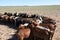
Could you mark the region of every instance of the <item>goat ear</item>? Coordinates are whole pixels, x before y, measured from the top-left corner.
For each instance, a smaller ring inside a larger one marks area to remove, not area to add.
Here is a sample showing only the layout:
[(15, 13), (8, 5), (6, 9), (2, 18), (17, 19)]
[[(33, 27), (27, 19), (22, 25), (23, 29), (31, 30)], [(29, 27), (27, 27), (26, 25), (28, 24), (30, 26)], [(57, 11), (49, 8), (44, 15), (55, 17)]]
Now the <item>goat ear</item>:
[(24, 25), (20, 24), (22, 25), (19, 25), (19, 29), (20, 28)]
[(19, 28), (19, 29), (23, 29), (24, 27), (24, 25), (20, 25)]

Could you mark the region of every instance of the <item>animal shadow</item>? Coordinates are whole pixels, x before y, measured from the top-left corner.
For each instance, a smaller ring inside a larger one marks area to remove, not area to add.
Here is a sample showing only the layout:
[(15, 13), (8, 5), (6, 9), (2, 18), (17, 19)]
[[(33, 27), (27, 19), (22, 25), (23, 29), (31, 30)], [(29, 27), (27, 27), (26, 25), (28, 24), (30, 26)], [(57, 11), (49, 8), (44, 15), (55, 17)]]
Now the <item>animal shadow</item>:
[(15, 34), (11, 36), (13, 37), (8, 39), (9, 40), (18, 40), (18, 36), (17, 38), (16, 32)]

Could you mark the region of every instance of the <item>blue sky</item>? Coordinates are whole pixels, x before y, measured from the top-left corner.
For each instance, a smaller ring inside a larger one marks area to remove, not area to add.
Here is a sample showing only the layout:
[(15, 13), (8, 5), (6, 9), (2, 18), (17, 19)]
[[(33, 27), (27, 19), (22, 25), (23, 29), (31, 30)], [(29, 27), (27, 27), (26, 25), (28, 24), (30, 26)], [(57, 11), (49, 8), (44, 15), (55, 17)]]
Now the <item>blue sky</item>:
[(30, 6), (41, 5), (60, 5), (60, 0), (0, 0), (0, 6), (22, 6), (26, 5)]

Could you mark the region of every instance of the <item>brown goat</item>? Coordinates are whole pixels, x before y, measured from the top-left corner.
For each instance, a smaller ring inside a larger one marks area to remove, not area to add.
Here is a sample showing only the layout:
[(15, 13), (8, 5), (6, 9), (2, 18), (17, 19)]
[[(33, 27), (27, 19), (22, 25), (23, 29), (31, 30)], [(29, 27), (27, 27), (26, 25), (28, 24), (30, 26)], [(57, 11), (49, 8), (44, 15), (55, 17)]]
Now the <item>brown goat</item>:
[(4, 24), (8, 23), (9, 19), (9, 16), (7, 15), (3, 15), (2, 14), (1, 19)]
[[(47, 22), (46, 23), (40, 23), (40, 24), (37, 24), (36, 20), (35, 22), (33, 21), (33, 24), (36, 26), (34, 27), (33, 34), (36, 34), (34, 35), (35, 38), (44, 38), (44, 40), (52, 40), (53, 35), (56, 28), (56, 25), (55, 24), (53, 24), (53, 21), (51, 20), (49, 21), (49, 19), (45, 19), (48, 20), (48, 22), (51, 22), (51, 23), (47, 23)], [(42, 33), (42, 36), (38, 34), (40, 34)], [(44, 30), (43, 32), (42, 30)], [(44, 36), (43, 34), (45, 34)], [(40, 29), (40, 30), (37, 30)], [(37, 29), (37, 28), (39, 28)], [(47, 35), (48, 35), (48, 36)], [(45, 36), (45, 37), (44, 37)], [(46, 39), (45, 38), (46, 38)]]
[(18, 35), (19, 40), (24, 40), (24, 38), (28, 38), (30, 36), (30, 32), (31, 32), (30, 28), (26, 28), (28, 27), (22, 24), (19, 26)]
[(15, 18), (14, 20), (15, 16), (10, 16), (10, 18), (9, 18), (11, 23), (14, 24), (15, 22)]
[(4, 20), (8, 20), (9, 16), (8, 15), (4, 15), (0, 17), (2, 18), (0, 19)]

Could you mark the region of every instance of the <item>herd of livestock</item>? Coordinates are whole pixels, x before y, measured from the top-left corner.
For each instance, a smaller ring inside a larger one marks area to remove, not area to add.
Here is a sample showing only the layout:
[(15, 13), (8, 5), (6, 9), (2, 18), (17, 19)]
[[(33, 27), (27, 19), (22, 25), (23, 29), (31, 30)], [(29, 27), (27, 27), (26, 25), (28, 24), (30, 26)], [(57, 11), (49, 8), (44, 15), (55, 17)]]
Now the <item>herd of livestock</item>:
[(19, 29), (17, 30), (18, 32), (17, 31), (18, 40), (52, 40), (52, 38), (54, 34), (56, 28), (56, 24), (55, 20), (52, 19), (44, 16), (34, 14), (30, 15), (29, 15), (26, 13), (12, 13), (14, 14), (10, 13), (5, 12), (4, 14), (0, 14), (0, 20), (4, 22), (2, 23), (5, 23), (6, 25), (7, 22), (12, 24)]

